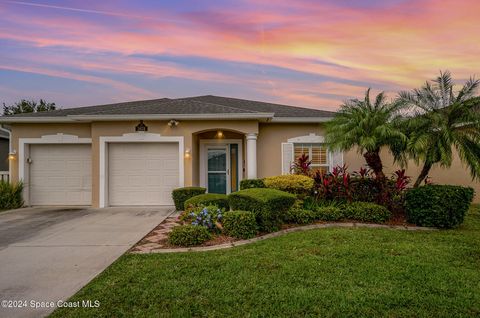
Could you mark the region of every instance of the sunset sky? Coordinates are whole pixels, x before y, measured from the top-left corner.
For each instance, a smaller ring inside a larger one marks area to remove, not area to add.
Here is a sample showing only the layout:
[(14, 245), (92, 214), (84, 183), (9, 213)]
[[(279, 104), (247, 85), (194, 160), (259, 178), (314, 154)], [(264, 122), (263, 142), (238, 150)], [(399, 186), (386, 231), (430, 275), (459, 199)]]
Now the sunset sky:
[(447, 68), (460, 83), (475, 73), (480, 76), (480, 0), (452, 0), (334, 0), (324, 1), (302, 0), (140, 1), (6, 1), (0, 0), (0, 102), (11, 103), (23, 98), (32, 99), (43, 98), (65, 108), (131, 100), (211, 94), (335, 110), (345, 99), (361, 96), (368, 86), (376, 92), (384, 89), (392, 98), (398, 90), (415, 88)]

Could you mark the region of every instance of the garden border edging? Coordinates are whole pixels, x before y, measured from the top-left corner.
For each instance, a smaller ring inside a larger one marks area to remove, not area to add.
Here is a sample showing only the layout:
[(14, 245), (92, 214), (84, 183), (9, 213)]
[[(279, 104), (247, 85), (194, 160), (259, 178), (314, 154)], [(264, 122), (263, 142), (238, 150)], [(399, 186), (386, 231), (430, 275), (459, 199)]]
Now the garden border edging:
[(314, 224), (290, 228), (278, 231), (279, 232), (270, 233), (257, 237), (251, 239), (241, 240), (233, 242), (210, 246), (185, 247), (179, 248), (159, 249), (148, 251), (134, 251), (129, 253), (136, 254), (167, 253), (188, 252), (195, 252), (210, 251), (230, 248), (249, 244), (266, 239), (281, 236), (289, 233), (316, 229), (336, 227), (346, 227), (351, 228), (356, 227), (379, 228), (384, 228), (415, 231), (435, 231), (439, 229), (425, 227), (413, 226), (391, 225), (374, 224), (349, 222), (350, 223), (328, 223)]

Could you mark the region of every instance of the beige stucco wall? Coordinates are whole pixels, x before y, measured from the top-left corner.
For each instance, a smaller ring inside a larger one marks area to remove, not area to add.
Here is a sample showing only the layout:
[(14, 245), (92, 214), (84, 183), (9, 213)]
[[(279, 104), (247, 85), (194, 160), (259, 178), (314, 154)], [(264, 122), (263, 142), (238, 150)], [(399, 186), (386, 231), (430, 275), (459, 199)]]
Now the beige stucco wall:
[[(228, 130), (240, 133), (231, 135), (237, 137), (249, 133), (258, 133), (257, 148), (257, 171), (258, 177), (263, 177), (281, 174), (281, 143), (291, 138), (307, 135), (313, 133), (321, 136), (324, 132), (323, 124), (301, 124), (259, 123), (255, 121), (223, 121), (181, 121), (177, 127), (173, 128), (168, 127), (167, 121), (145, 121), (150, 133), (156, 133), (165, 136), (184, 136), (184, 148), (191, 148), (192, 157), (184, 160), (185, 168), (184, 181), (186, 186), (193, 185), (198, 185), (199, 168), (198, 145), (199, 135), (201, 139), (210, 134), (201, 134), (202, 132), (214, 129), (226, 131), (226, 137), (229, 137)], [(126, 121), (122, 122), (107, 122), (60, 124), (12, 124), (12, 146), (18, 153), (18, 138), (40, 138), (41, 136), (61, 133), (74, 135), (85, 138), (92, 137), (92, 206), (98, 206), (99, 198), (99, 136), (120, 136), (126, 133), (132, 133), (139, 121)], [(464, 185), (474, 187), (477, 193), (480, 193), (480, 183), (471, 181), (468, 170), (463, 167), (459, 159), (455, 156), (451, 169), (434, 168), (431, 173), (432, 181), (436, 183), (444, 183)], [(350, 171), (358, 170), (365, 163), (363, 157), (354, 151), (344, 153), (344, 161), (349, 167)], [(388, 153), (383, 153), (383, 158), (386, 172), (391, 173), (397, 169)], [(419, 169), (415, 164), (410, 163), (406, 173), (411, 176), (418, 176)], [(18, 160), (14, 160), (12, 167), (12, 181), (18, 181)], [(480, 195), (476, 195), (475, 201), (480, 203)], [(245, 142), (243, 146), (245, 159)]]
[[(12, 133), (13, 149), (18, 149), (18, 138), (39, 138), (45, 135), (50, 135), (60, 133), (75, 135), (79, 137), (92, 137), (92, 206), (97, 207), (99, 203), (99, 136), (120, 136), (126, 133), (133, 133), (139, 121), (122, 121), (120, 122), (96, 122), (89, 124), (16, 124), (12, 125)], [(148, 127), (148, 132), (153, 133), (160, 134), (164, 136), (184, 136), (184, 148), (190, 148), (192, 152), (191, 158), (187, 159), (183, 158), (185, 170), (184, 173), (184, 180), (185, 186), (193, 185), (198, 183), (198, 154), (193, 153), (198, 151), (196, 134), (204, 131), (213, 130), (211, 129), (237, 132), (242, 134), (253, 133), (258, 133), (258, 122), (245, 120), (239, 121), (220, 121), (216, 120), (194, 121), (181, 121), (177, 127), (172, 128), (167, 125), (167, 121), (147, 121), (145, 123)], [(18, 159), (12, 164), (12, 181), (18, 181)]]
[(286, 141), (291, 138), (308, 135), (314, 133), (321, 136), (324, 132), (324, 127), (320, 124), (307, 124), (301, 123), (295, 124), (277, 123), (260, 123), (257, 144), (257, 171), (258, 177), (262, 178), (267, 176), (280, 175), (282, 171), (281, 170), (282, 157), (281, 148), (281, 143)]

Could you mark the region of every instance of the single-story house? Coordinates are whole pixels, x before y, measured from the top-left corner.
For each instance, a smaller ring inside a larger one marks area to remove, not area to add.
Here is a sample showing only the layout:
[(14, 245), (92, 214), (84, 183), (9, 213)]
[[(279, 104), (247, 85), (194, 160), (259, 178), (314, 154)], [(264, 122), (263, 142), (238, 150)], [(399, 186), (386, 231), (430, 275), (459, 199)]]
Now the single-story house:
[[(313, 166), (319, 169), (330, 170), (337, 165), (347, 164), (352, 172), (364, 165), (363, 157), (354, 151), (345, 153), (329, 151), (324, 144), (324, 123), (333, 117), (335, 112), (216, 96), (200, 96), (187, 98), (147, 100), (58, 110), (47, 112), (14, 115), (0, 118), (0, 122), (10, 127), (12, 140), (11, 177), (13, 181), (23, 180), (25, 185), (24, 198), (27, 205), (91, 205), (95, 207), (144, 205), (172, 205), (171, 192), (174, 188), (185, 186), (203, 186), (213, 193), (228, 193), (239, 190), (239, 181), (246, 178), (258, 178), (289, 173), (291, 162), (302, 153), (307, 153), (313, 161)], [(450, 170), (433, 170), (432, 181), (472, 185), (471, 179), (457, 159)], [(417, 175), (418, 167), (412, 166), (409, 171), (413, 175)], [(395, 171), (395, 167), (386, 166), (387, 171)], [(475, 189), (480, 190), (479, 184), (475, 183)], [(390, 164), (391, 159), (384, 162)]]

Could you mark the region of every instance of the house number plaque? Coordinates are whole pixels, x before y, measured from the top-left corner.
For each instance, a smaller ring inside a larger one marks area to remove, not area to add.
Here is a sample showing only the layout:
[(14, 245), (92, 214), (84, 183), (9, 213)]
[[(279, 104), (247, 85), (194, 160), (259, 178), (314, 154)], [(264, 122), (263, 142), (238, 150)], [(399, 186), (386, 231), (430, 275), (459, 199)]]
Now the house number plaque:
[(148, 131), (148, 126), (145, 125), (143, 121), (144, 120), (140, 120), (140, 123), (135, 127), (135, 131), (138, 132), (144, 132)]

